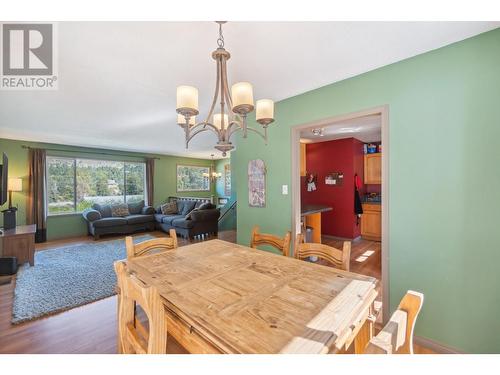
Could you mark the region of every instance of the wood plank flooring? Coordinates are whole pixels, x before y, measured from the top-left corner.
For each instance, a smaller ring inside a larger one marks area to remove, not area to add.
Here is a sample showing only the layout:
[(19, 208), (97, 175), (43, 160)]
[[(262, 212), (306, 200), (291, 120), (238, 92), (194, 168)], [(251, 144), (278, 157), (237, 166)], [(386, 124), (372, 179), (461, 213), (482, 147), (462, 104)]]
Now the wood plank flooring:
[[(7, 284), (0, 285), (0, 353), (116, 353), (116, 297), (111, 297), (57, 314), (37, 320), (16, 325), (11, 324), (12, 307), (15, 284), (15, 280)], [(380, 245), (371, 241), (360, 240), (359, 242), (353, 241), (351, 259), (351, 271), (379, 278), (380, 264)], [(43, 244), (37, 244), (36, 251), (72, 244), (94, 242), (88, 237), (75, 238), (48, 242)], [(173, 339), (169, 338), (168, 353), (182, 353), (185, 351)], [(236, 242), (236, 233), (233, 231), (219, 232), (219, 239)], [(324, 243), (338, 246), (337, 239), (324, 237)], [(360, 261), (359, 257), (368, 251), (375, 251), (364, 261)], [(179, 247), (188, 244), (188, 240), (179, 238)], [(100, 242), (123, 237), (124, 236), (104, 237)], [(159, 237), (167, 234), (157, 231), (149, 233)], [(417, 352), (429, 352), (424, 348), (416, 347)]]

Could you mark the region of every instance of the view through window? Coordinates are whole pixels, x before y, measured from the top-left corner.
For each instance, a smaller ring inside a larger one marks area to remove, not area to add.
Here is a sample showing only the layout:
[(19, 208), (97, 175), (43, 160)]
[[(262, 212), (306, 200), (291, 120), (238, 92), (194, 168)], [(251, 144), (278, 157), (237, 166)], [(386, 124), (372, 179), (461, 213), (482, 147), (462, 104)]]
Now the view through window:
[(61, 157), (47, 157), (47, 192), (48, 214), (56, 214), (80, 212), (96, 203), (103, 204), (132, 203), (141, 201), (145, 199), (145, 163), (71, 158)]

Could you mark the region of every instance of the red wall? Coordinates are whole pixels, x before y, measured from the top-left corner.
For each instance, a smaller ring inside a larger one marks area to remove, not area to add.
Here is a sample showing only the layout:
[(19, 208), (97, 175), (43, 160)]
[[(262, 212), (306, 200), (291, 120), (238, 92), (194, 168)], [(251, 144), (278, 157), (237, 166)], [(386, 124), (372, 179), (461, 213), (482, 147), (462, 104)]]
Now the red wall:
[[(317, 190), (313, 192), (307, 192), (304, 176), (301, 180), (302, 184), (301, 199), (303, 204), (322, 204), (331, 206), (333, 210), (322, 214), (322, 234), (353, 239), (360, 235), (360, 226), (356, 224), (356, 216), (354, 212), (354, 176), (356, 172), (363, 182), (363, 143), (353, 138), (339, 140), (316, 143), (306, 145), (306, 160), (307, 172), (318, 174)], [(342, 172), (344, 175), (343, 186), (325, 185), (325, 175), (333, 172)], [(364, 190), (362, 186), (360, 193), (362, 198)]]

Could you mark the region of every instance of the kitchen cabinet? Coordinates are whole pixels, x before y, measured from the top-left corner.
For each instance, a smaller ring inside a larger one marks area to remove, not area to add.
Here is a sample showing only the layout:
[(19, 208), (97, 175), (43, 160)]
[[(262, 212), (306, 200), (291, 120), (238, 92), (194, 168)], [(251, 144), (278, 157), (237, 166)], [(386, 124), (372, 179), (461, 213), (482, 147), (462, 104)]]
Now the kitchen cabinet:
[(381, 165), (382, 153), (375, 153), (373, 154), (366, 154), (364, 157), (364, 184), (381, 184), (382, 182)]
[(363, 213), (361, 217), (361, 236), (363, 239), (375, 241), (381, 241), (381, 204), (374, 204), (365, 203), (361, 205), (363, 206)]
[(306, 144), (304, 143), (300, 143), (300, 176), (302, 177), (306, 176)]

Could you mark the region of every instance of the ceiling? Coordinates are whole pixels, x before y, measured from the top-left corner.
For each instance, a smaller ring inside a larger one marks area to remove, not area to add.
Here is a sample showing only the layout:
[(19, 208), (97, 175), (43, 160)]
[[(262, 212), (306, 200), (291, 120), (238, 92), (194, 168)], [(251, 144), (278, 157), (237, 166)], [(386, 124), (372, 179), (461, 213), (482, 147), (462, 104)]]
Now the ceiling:
[(314, 143), (353, 137), (365, 143), (381, 141), (381, 115), (370, 115), (333, 123), (316, 129), (321, 129), (322, 136), (313, 134), (313, 129), (306, 129), (300, 132), (301, 142), (306, 143)]
[[(176, 86), (183, 84), (197, 86), (200, 96), (200, 114), (206, 114), (213, 95), (215, 76), (215, 65), (210, 53), (216, 48), (217, 24), (209, 22), (61, 22), (58, 28), (59, 89), (55, 91), (0, 91), (0, 137), (6, 138), (123, 150), (208, 158), (214, 151), (215, 135), (207, 133), (195, 137), (186, 151), (184, 147), (182, 130), (176, 125), (175, 100)], [(270, 98), (276, 101), (308, 91), (472, 36), (500, 26), (500, 22), (229, 22), (224, 27), (226, 46), (231, 55), (228, 65), (230, 83), (244, 80), (253, 83), (255, 99)], [(221, 157), (220, 152), (215, 152), (217, 158)]]

